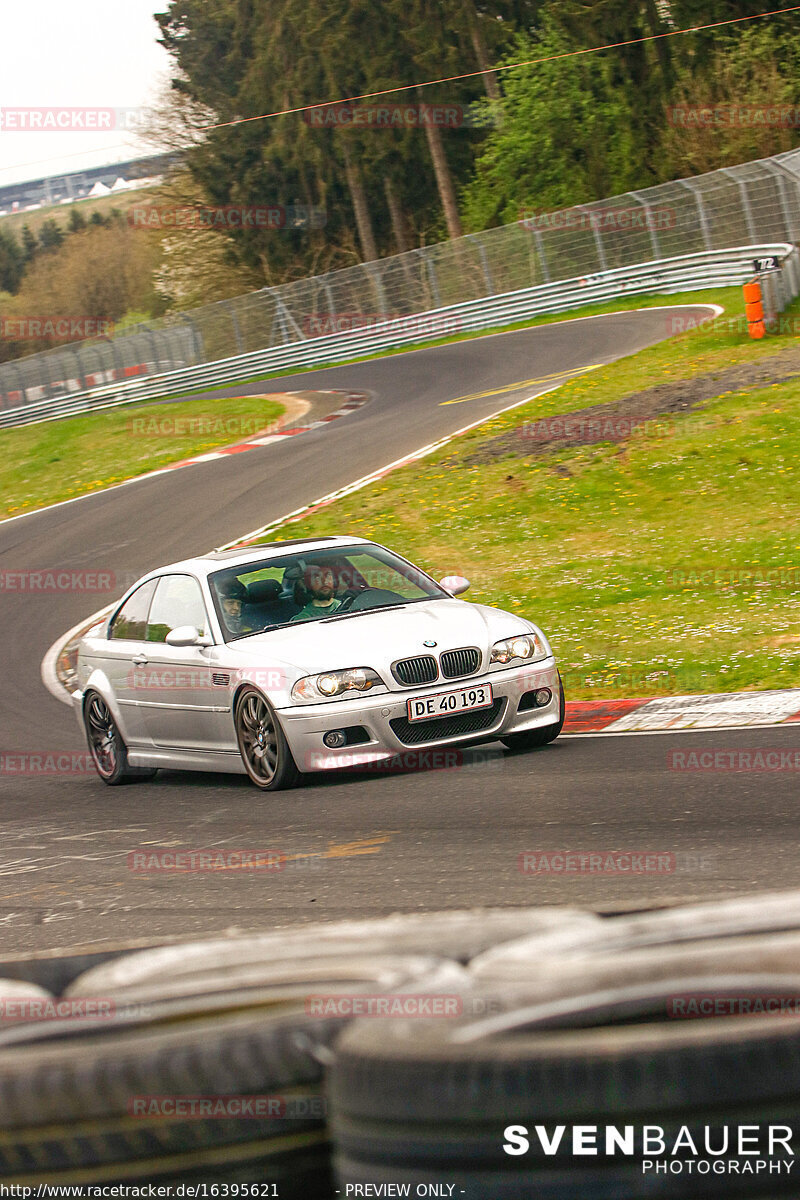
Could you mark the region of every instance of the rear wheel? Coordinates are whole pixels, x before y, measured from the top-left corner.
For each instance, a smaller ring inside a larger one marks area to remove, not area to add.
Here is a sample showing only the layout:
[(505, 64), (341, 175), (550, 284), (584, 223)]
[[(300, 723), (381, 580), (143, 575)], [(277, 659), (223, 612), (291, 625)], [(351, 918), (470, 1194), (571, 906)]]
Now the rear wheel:
[(555, 740), (561, 732), (565, 721), (565, 698), (563, 684), (559, 673), (558, 677), (560, 695), (559, 718), (556, 723), (530, 730), (511, 734), (500, 740), (510, 749), (516, 751), (523, 751), (541, 747)]
[(292, 756), (289, 746), (274, 710), (260, 692), (254, 688), (245, 688), (239, 697), (235, 709), (235, 723), (238, 745), (245, 768), (251, 781), (262, 790), (275, 791), (292, 787), (298, 782), (300, 774)]
[(135, 768), (128, 765), (127, 748), (109, 708), (100, 693), (90, 691), (86, 696), (83, 715), (89, 749), (96, 769), (102, 780), (110, 786), (153, 777), (156, 773), (155, 768)]

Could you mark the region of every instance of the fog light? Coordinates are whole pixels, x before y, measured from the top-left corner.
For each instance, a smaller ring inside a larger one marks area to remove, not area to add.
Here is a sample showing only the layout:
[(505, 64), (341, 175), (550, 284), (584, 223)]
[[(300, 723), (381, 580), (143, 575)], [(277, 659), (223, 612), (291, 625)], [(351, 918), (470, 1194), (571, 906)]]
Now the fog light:
[(322, 740), (326, 747), (331, 748), (340, 748), (346, 745), (346, 736), (343, 730), (334, 730), (329, 732), (324, 735)]
[(544, 688), (536, 691), (534, 696), (535, 702), (538, 707), (543, 707), (550, 703), (552, 696), (551, 690)]

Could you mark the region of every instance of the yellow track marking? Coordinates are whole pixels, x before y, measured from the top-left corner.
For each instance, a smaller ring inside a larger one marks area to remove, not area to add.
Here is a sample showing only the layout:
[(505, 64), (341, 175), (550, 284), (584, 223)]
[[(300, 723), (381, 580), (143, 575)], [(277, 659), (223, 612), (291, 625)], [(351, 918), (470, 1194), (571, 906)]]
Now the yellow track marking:
[(598, 368), (604, 364), (597, 363), (584, 367), (579, 367), (554, 373), (546, 376), (519, 381), (501, 387), (467, 395), (441, 402), (439, 406), (445, 406), (457, 404), (502, 394), (523, 388), (549, 382), (553, 380), (564, 378), (568, 376), (581, 374)]

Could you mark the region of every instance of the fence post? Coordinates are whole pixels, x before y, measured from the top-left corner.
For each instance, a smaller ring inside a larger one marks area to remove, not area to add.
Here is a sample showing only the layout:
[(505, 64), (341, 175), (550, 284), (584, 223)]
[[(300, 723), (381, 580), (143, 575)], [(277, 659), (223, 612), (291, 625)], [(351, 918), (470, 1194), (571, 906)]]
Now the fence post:
[(77, 366), (78, 376), (78, 380), (81, 386), (78, 390), (88, 390), (83, 364), (80, 351), (80, 343), (74, 343), (66, 348), (66, 352), (72, 354)]
[(298, 336), (298, 340), (305, 340), (302, 331), (284, 302), (276, 293), (277, 289), (269, 289), (273, 297), (274, 302), (276, 306), (276, 316), (279, 321), (282, 332), (284, 345), (292, 340), (289, 334), (289, 326), (293, 327)]
[(676, 181), (686, 187), (690, 192), (694, 198), (698, 209), (700, 224), (704, 243), (704, 247), (707, 251), (712, 249), (712, 240), (710, 234), (705, 206), (702, 196), (692, 185), (691, 180), (685, 179)]
[(245, 351), (244, 344), (238, 319), (233, 301), (229, 299), (224, 302), (226, 309), (229, 311), (232, 325), (238, 354), (242, 355)]
[(758, 238), (753, 219), (746, 182), (735, 175), (732, 168), (722, 168), (721, 171), (735, 182), (738, 188), (740, 195), (740, 200), (746, 223), (748, 232), (748, 236), (753, 243), (757, 242)]
[(27, 393), (25, 385), (24, 377), (19, 367), (15, 363), (18, 385), (18, 389), (21, 394), (21, 404), (27, 404)]
[[(608, 266), (602, 239), (601, 233), (597, 226), (591, 219), (591, 211), (589, 217), (591, 227), (598, 256), (599, 263), (601, 271), (606, 271)], [(575, 206), (580, 211), (590, 207), (587, 205)]]
[(61, 384), (61, 391), (68, 391), (66, 382), (55, 378), (59, 374), (66, 374), (67, 370), (66, 361), (62, 351), (58, 350), (50, 353), (43, 353), (41, 359), (45, 383), (38, 386), (44, 386), (49, 397), (58, 393), (57, 384)]
[(651, 247), (654, 259), (659, 259), (661, 256), (660, 245), (655, 226), (651, 219), (651, 206), (642, 196), (638, 191), (632, 191), (629, 194), (642, 205), (645, 212), (650, 237)]
[(430, 252), (425, 252), (424, 258), (432, 292), (434, 301), (433, 308), (440, 308), (442, 307), (433, 257)]
[(195, 366), (206, 361), (204, 342), (195, 322), (185, 313), (178, 314), (178, 317), (189, 326), (192, 338), (192, 345), (196, 360)]
[(154, 373), (158, 373), (158, 349), (155, 336), (155, 332), (150, 324), (141, 323), (144, 330), (149, 338), (152, 355), (153, 353), (154, 365), (156, 369)]
[(388, 318), (389, 315), (388, 304), (380, 275), (380, 266), (375, 260), (362, 264), (368, 275), (375, 293), (379, 312), (383, 314)]
[(336, 329), (336, 321), (337, 315), (335, 302), (329, 281), (323, 275), (323, 286), (326, 296), (328, 305), (329, 315), (331, 319), (331, 330)]
[(486, 295), (488, 296), (496, 294), (487, 254), (484, 246), (476, 234), (471, 234), (466, 237), (477, 246), (478, 252), (480, 258), (486, 285)]
[(541, 231), (537, 229), (533, 231), (537, 250), (544, 280), (545, 283), (550, 283), (551, 279), (542, 236)]
[[(780, 198), (784, 221), (784, 235), (787, 241), (795, 242), (795, 225), (792, 217), (786, 190), (786, 170), (772, 159), (765, 159), (762, 164), (775, 178)], [(791, 178), (797, 192), (799, 183), (796, 178)]]

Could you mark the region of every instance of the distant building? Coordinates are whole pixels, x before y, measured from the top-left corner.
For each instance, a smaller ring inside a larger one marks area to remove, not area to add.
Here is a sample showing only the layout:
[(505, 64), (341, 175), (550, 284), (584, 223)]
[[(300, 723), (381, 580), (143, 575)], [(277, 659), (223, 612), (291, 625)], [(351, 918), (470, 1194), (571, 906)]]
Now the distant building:
[[(0, 211), (11, 212), (87, 198), (91, 195), (107, 195), (113, 190), (123, 190), (115, 185), (123, 179), (129, 187), (135, 187), (138, 182), (162, 175), (180, 159), (180, 155), (171, 153), (154, 156), (150, 156), (70, 173), (46, 177), (22, 183), (0, 186)], [(92, 192), (98, 183), (106, 190)]]

